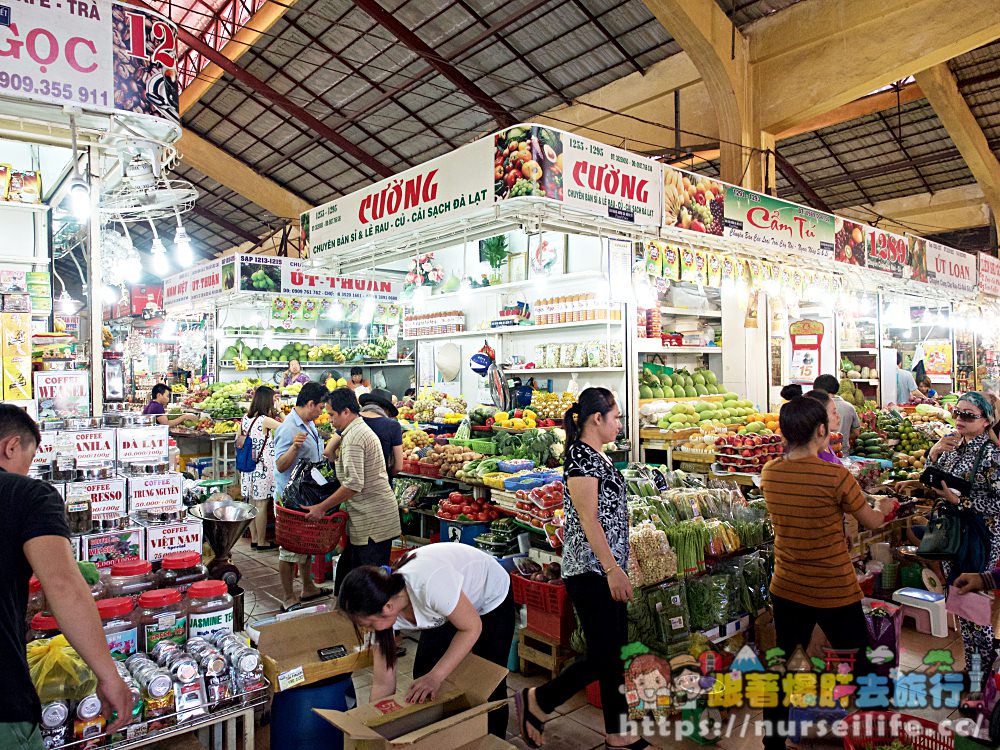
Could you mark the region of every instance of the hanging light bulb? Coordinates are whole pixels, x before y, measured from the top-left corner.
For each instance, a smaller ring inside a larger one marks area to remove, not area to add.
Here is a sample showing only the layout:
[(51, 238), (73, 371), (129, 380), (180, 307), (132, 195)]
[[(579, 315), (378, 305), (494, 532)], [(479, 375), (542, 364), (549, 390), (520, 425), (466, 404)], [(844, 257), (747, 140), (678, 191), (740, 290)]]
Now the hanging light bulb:
[(89, 186), (82, 178), (75, 176), (71, 181), (69, 189), (69, 195), (70, 209), (74, 217), (81, 223), (85, 223), (90, 220), (91, 212), (91, 203)]
[(170, 266), (165, 247), (162, 241), (158, 237), (154, 237), (151, 247), (151, 269), (154, 274), (161, 277), (165, 276), (170, 271)]
[(178, 265), (182, 268), (190, 267), (194, 261), (194, 256), (189, 237), (181, 222), (180, 212), (175, 209), (175, 213), (177, 226), (174, 237), (174, 245), (176, 258)]
[(77, 303), (69, 294), (64, 288), (59, 298), (60, 309), (63, 314), (70, 315), (74, 314), (77, 309)]

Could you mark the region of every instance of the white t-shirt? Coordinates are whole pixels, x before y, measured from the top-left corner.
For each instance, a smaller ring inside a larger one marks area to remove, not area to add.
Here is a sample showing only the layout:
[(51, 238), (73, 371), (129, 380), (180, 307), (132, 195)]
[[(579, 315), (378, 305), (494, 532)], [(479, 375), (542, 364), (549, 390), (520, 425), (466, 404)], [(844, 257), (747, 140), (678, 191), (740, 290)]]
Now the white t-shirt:
[(460, 593), (464, 593), (481, 616), (489, 613), (504, 601), (510, 588), (510, 576), (497, 560), (483, 551), (466, 544), (445, 542), (422, 546), (414, 553), (414, 557), (397, 571), (405, 578), (407, 591), (414, 613), (415, 623), (411, 623), (400, 617), (396, 620), (395, 629), (430, 629), (444, 624), (459, 602)]

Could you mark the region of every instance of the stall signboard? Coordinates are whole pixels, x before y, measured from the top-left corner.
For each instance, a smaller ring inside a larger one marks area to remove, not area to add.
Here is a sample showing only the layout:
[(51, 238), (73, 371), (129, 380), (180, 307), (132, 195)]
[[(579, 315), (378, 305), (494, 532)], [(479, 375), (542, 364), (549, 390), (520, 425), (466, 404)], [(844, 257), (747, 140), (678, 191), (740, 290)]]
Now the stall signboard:
[(143, 528), (132, 527), (105, 533), (96, 533), (82, 536), (79, 554), (79, 559), (85, 562), (91, 562), (100, 570), (109, 569), (115, 562), (139, 560), (143, 558), (145, 536)]
[(976, 258), (972, 255), (932, 241), (910, 236), (911, 249), (923, 249), (926, 264), (927, 280), (932, 285), (957, 291), (974, 292), (977, 284)]
[(121, 464), (136, 463), (157, 463), (167, 461), (169, 456), (169, 428), (165, 424), (149, 427), (127, 428), (118, 428), (116, 432), (116, 445), (117, 459)]
[(153, 117), (179, 124), (178, 103), (179, 93), (176, 76), (177, 29), (174, 23), (155, 12), (128, 4), (101, 0), (90, 2), (15, 2), (9, 8), (9, 22), (0, 26), (0, 45), (5, 59), (0, 76), (0, 94), (10, 97), (104, 112), (114, 111)]
[[(615, 220), (642, 225), (659, 226), (662, 216), (661, 193), (662, 165), (647, 158), (574, 135), (553, 131), (563, 144), (561, 163), (558, 154), (548, 143), (539, 143), (541, 152), (540, 167), (543, 173), (551, 165), (554, 173), (560, 163), (566, 166), (561, 173), (565, 203)], [(538, 131), (551, 130), (546, 128), (534, 128)]]
[(298, 259), (285, 259), (286, 263), (282, 266), (281, 289), (283, 294), (330, 297), (350, 300), (367, 299), (371, 298), (379, 302), (397, 302), (403, 287), (400, 283), (360, 275), (356, 277), (343, 277), (309, 270)]
[(39, 405), (39, 419), (50, 420), (90, 416), (90, 380), (89, 373), (85, 371), (40, 371), (34, 373), (35, 396)]
[(865, 236), (864, 248), (865, 252), (865, 266), (870, 269), (890, 274), (896, 278), (911, 278), (909, 242), (906, 237), (869, 226), (864, 228)]
[(491, 208), (493, 203), (490, 193), (494, 182), (493, 137), (486, 137), (472, 143), (302, 214), (301, 219), (303, 235), (310, 255), (317, 257), (337, 253), (372, 242), (389, 240), (393, 237), (428, 227), (444, 219), (455, 219)]
[(282, 291), (282, 285), (283, 267), (289, 259), (277, 256), (249, 255), (238, 255), (239, 291), (251, 292), (278, 293)]
[(196, 266), (191, 270), (189, 288), (189, 302), (199, 302), (219, 295), (223, 292), (222, 273), (222, 259), (214, 259)]
[(987, 253), (980, 252), (978, 255), (978, 288), (982, 293), (993, 296), (1000, 296), (1000, 259), (997, 258)]
[(200, 521), (189, 520), (182, 522), (158, 525), (151, 525), (146, 528), (146, 559), (152, 563), (160, 562), (165, 555), (178, 552), (193, 551), (202, 552), (202, 535), (203, 529)]
[(163, 310), (164, 294), (163, 284), (151, 284), (130, 287), (130, 313), (134, 316), (154, 317)]
[(114, 429), (95, 429), (97, 430), (77, 431), (71, 433), (75, 440), (75, 452), (78, 462), (85, 463), (112, 461), (116, 460), (116, 447), (117, 441)]
[(176, 306), (182, 305), (190, 301), (190, 292), (191, 272), (186, 270), (182, 272), (168, 277), (164, 280), (163, 291), (163, 305), (164, 309), (172, 308)]
[(829, 214), (738, 187), (726, 186), (723, 227), (723, 236), (746, 242), (762, 248), (774, 249), (832, 261), (834, 253), (834, 216)]
[(170, 512), (182, 506), (182, 477), (178, 474), (163, 474), (146, 476), (130, 477), (128, 481), (128, 513), (135, 513), (140, 511), (161, 512)]

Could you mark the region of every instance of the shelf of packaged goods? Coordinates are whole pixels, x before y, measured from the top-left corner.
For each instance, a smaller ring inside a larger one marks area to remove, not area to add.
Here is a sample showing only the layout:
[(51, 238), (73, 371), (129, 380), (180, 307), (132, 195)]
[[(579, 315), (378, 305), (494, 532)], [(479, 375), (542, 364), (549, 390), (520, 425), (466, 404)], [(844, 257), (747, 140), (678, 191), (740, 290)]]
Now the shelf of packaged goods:
[(248, 331), (250, 330), (231, 333), (227, 332), (221, 337), (225, 339), (240, 338), (250, 338), (274, 340), (295, 341), (324, 342), (335, 341), (335, 342), (352, 341), (360, 342), (367, 339), (362, 339), (358, 336), (349, 336), (345, 335), (341, 336), (328, 334), (312, 336), (307, 332), (303, 333), (274, 334), (270, 334), (263, 331)]
[(636, 344), (636, 352), (646, 354), (660, 354), (672, 356), (697, 355), (704, 354), (714, 355), (722, 353), (723, 349), (721, 346), (700, 347), (686, 346), (665, 346), (654, 339), (643, 339), (639, 338)]
[[(554, 286), (561, 286), (571, 283), (605, 279), (603, 271), (583, 271), (554, 276), (547, 279), (548, 284)], [(513, 291), (526, 288), (537, 289), (538, 285), (538, 279), (534, 278), (529, 280), (505, 283), (483, 287), (475, 287), (470, 290), (473, 295), (482, 292), (493, 294)], [(432, 305), (439, 301), (462, 300), (471, 292), (463, 290), (462, 291), (445, 293), (428, 297), (425, 304)]]
[(535, 325), (524, 325), (474, 330), (468, 330), (450, 333), (423, 335), (403, 335), (403, 340), (417, 340), (422, 341), (474, 337), (509, 335), (522, 335), (556, 330), (597, 327), (601, 328), (622, 326), (622, 320), (594, 320), (577, 322)]
[[(376, 362), (300, 362), (302, 369), (330, 369), (355, 367), (370, 367), (377, 368), (403, 366), (414, 367), (414, 362), (410, 360), (402, 361)], [(252, 361), (248, 363), (247, 369), (287, 369), (289, 362), (268, 362)], [(220, 365), (221, 369), (236, 369), (233, 361), (222, 361)]]
[(857, 353), (874, 355), (878, 354), (878, 348), (849, 348), (845, 347), (840, 350), (843, 353)]
[(697, 311), (684, 308), (670, 307), (660, 307), (660, 314), (683, 317), (713, 318), (722, 319), (722, 311)]
[(515, 369), (504, 367), (504, 374), (549, 374), (600, 373), (621, 373), (625, 372), (625, 367), (603, 368), (590, 368), (586, 367), (576, 368), (523, 368)]

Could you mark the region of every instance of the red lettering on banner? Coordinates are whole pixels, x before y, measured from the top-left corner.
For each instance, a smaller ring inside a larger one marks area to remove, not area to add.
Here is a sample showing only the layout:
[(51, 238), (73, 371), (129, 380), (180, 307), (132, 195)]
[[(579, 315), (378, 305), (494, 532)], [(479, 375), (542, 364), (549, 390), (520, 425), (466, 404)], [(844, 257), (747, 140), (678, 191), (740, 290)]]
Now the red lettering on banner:
[(364, 197), (359, 207), (358, 217), (362, 225), (378, 220), (385, 216), (391, 216), (399, 212), (436, 199), (438, 190), (436, 179), (438, 170), (434, 169), (425, 175), (421, 174), (406, 180), (396, 178), (379, 190)]
[(575, 183), (580, 187), (644, 203), (648, 202), (649, 197), (648, 188), (648, 180), (639, 178), (633, 175), (623, 174), (617, 166), (597, 165), (581, 160), (574, 164), (572, 175)]

